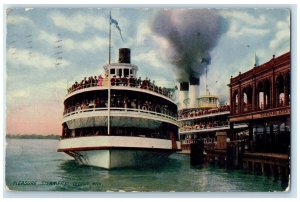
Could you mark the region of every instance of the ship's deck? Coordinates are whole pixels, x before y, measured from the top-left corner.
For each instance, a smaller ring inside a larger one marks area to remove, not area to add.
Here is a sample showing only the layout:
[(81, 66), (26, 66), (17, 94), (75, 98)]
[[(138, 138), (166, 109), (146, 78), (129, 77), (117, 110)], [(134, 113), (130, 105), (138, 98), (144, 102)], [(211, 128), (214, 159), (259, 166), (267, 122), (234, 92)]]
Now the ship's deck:
[[(110, 86), (111, 88), (122, 87), (127, 87), (123, 89), (127, 89), (130, 88), (137, 89), (141, 89), (145, 91), (152, 92), (154, 92), (165, 97), (174, 101), (175, 100), (174, 93), (174, 89), (170, 88), (161, 87), (154, 84), (156, 82), (150, 82), (150, 80), (149, 79), (141, 80), (134, 78), (130, 78), (122, 77), (124, 78), (120, 78), (120, 80), (116, 79), (115, 81), (108, 82), (108, 78), (104, 78), (102, 82), (100, 82), (94, 79), (91, 81), (82, 81), (78, 83), (73, 84), (69, 89), (68, 87), (67, 97), (74, 92), (83, 89), (85, 89), (93, 87), (105, 87), (102, 89), (106, 89)], [(125, 79), (126, 78), (125, 82), (123, 79)]]

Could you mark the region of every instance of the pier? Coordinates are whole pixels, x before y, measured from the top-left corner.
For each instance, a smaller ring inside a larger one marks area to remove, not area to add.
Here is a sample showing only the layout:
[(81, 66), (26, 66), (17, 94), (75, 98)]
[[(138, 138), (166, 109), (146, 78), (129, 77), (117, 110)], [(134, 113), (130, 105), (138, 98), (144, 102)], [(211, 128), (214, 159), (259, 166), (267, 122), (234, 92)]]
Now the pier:
[(287, 154), (269, 153), (251, 153), (247, 152), (242, 155), (242, 162), (241, 162), (244, 169), (248, 169), (252, 171), (257, 172), (261, 174), (271, 175), (275, 177), (280, 177), (280, 179), (287, 178), (290, 173), (289, 172), (289, 157)]
[[(235, 77), (231, 77), (229, 86), (230, 88), (230, 113), (229, 118), (230, 130), (216, 131), (216, 142), (211, 142), (204, 145), (205, 154), (204, 161), (224, 166), (227, 168), (242, 169), (246, 169), (258, 174), (273, 176), (275, 180), (281, 180), (282, 183), (287, 186), (290, 173), (290, 156), (291, 134), (290, 113), (291, 109), (290, 98), (290, 91), (291, 87), (290, 78), (290, 51), (276, 58), (275, 56), (269, 61), (259, 66), (255, 66), (248, 71)], [(234, 126), (245, 123), (248, 127), (238, 130)]]
[[(206, 154), (204, 157), (204, 162), (224, 167), (228, 169), (241, 169), (248, 170), (255, 174), (270, 176), (274, 178), (274, 180), (280, 180), (284, 186), (287, 186), (289, 178), (290, 172), (290, 157), (288, 153), (281, 153), (253, 152), (246, 150), (247, 146), (244, 141), (236, 141), (224, 142), (221, 138), (217, 139), (217, 144), (208, 144), (204, 145)], [(196, 156), (191, 149), (191, 160), (192, 156)], [(224, 136), (224, 134), (221, 135)]]

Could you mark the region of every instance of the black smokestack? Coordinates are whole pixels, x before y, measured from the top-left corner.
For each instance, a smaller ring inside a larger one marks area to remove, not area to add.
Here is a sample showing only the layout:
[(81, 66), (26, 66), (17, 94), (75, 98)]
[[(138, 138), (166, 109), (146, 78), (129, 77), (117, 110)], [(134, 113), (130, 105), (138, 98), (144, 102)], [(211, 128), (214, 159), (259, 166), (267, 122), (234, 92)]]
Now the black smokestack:
[(191, 76), (189, 80), (190, 81), (190, 85), (200, 85), (200, 79), (195, 77)]
[(187, 82), (181, 82), (180, 85), (180, 91), (188, 91), (189, 89), (189, 83)]
[(223, 18), (218, 15), (218, 10), (214, 9), (172, 9), (168, 10), (164, 10), (159, 13), (154, 20), (152, 28), (159, 35), (167, 39), (172, 48), (167, 54), (172, 64), (176, 66), (179, 83), (181, 81), (188, 81), (191, 76), (198, 77), (203, 73), (207, 65), (210, 64), (211, 57), (210, 56), (210, 52), (216, 45), (221, 35), (226, 30), (226, 24)]
[(130, 64), (131, 61), (130, 50), (129, 48), (120, 48), (119, 51), (119, 63), (126, 63)]

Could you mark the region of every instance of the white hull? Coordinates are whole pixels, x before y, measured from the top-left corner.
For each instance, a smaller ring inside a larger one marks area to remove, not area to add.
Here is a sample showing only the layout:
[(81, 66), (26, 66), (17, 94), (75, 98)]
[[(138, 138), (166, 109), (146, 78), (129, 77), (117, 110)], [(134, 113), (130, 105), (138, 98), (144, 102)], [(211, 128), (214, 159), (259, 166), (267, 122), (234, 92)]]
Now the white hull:
[(152, 167), (160, 165), (167, 161), (168, 156), (173, 152), (169, 151), (154, 151), (156, 150), (151, 151), (135, 150), (112, 149), (110, 150), (102, 150), (80, 151), (74, 151), (70, 153), (66, 152), (71, 155), (72, 155), (79, 164), (99, 167), (107, 169), (119, 168), (132, 167)]
[(160, 165), (165, 162), (169, 155), (176, 151), (180, 150), (180, 142), (173, 142), (170, 140), (151, 138), (139, 137), (117, 136), (92, 136), (88, 137), (83, 137), (71, 138), (60, 140), (58, 151), (64, 152), (73, 157), (79, 163), (85, 165), (95, 166), (107, 169), (126, 167), (139, 167)]

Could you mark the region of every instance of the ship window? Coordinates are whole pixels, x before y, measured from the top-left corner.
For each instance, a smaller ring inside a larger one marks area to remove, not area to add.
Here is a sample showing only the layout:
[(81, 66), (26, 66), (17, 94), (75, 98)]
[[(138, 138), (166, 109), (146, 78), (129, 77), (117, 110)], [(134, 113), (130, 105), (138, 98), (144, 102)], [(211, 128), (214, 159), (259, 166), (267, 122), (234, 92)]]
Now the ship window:
[(115, 69), (110, 69), (110, 74), (113, 75), (115, 74)]
[(130, 74), (132, 75), (133, 74), (133, 70), (131, 68), (130, 70)]
[(118, 69), (118, 76), (121, 77), (122, 77), (122, 69)]
[(129, 75), (129, 69), (124, 69), (124, 77), (128, 77)]

